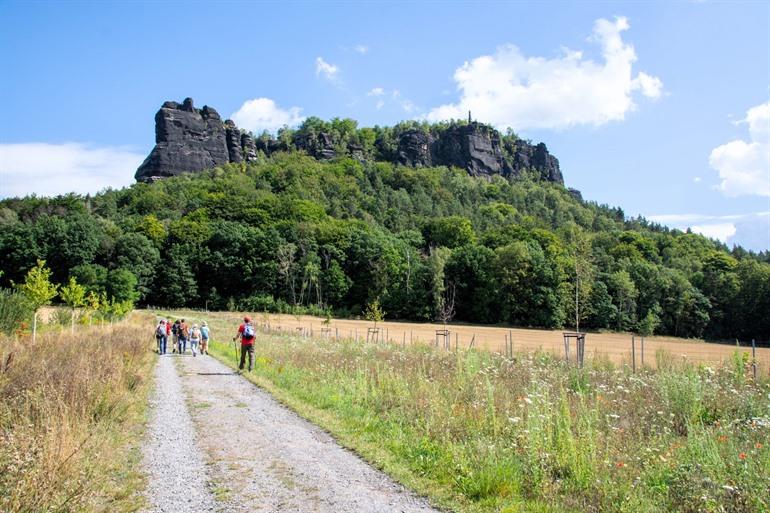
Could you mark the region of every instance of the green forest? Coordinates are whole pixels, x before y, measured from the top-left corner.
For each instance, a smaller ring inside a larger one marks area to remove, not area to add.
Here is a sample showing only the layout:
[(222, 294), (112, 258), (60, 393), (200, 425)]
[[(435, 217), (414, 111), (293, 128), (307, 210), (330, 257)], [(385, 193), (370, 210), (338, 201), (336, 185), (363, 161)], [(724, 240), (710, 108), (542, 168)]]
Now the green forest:
[(561, 185), (540, 180), (535, 174), (514, 179), (496, 176), (489, 180), (470, 177), (463, 169), (415, 168), (343, 157), (321, 162), (300, 151), (287, 151), (253, 161), (86, 196), (28, 197), (0, 201), (0, 287), (13, 288), (40, 259), (51, 269), (53, 282), (64, 284), (73, 278), (90, 292), (139, 305), (323, 313), (357, 317), (376, 299), (389, 319), (456, 321), (550, 328), (573, 327), (578, 317), (581, 329), (635, 331), (641, 333), (717, 339), (770, 339), (770, 254), (733, 249), (699, 235), (661, 227), (641, 219), (627, 219), (621, 209), (578, 200)]

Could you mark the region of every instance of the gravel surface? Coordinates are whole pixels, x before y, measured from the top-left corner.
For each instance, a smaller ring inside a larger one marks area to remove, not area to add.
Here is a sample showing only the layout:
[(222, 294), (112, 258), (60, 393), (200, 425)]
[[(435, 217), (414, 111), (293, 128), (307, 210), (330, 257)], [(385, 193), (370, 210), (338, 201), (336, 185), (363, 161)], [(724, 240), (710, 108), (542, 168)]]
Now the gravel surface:
[(175, 367), (176, 356), (166, 355), (160, 357), (155, 370), (156, 388), (151, 399), (152, 412), (146, 441), (143, 447), (143, 462), (148, 484), (146, 493), (150, 507), (143, 511), (147, 513), (199, 513), (218, 510), (216, 501), (209, 490), (204, 456), (196, 443), (196, 432), (186, 405), (182, 382)]
[[(416, 496), (339, 445), (325, 432), (282, 406), (269, 395), (211, 357), (200, 356), (196, 358), (179, 357), (183, 371), (182, 380), (192, 406), (193, 420), (200, 435), (198, 442), (206, 454), (212, 486), (218, 489), (222, 510), (230, 512), (312, 512), (327, 513), (359, 512), (368, 513), (407, 512), (411, 513), (436, 512), (425, 500)], [(191, 449), (188, 435), (175, 440), (186, 448), (163, 457), (185, 465), (185, 473), (201, 460)], [(161, 365), (159, 384), (169, 381), (178, 387), (178, 380), (165, 375), (173, 370), (170, 365)], [(185, 420), (179, 424), (190, 425), (185, 414)], [(168, 393), (167, 397), (175, 397), (177, 393)], [(177, 409), (183, 404), (177, 400)]]

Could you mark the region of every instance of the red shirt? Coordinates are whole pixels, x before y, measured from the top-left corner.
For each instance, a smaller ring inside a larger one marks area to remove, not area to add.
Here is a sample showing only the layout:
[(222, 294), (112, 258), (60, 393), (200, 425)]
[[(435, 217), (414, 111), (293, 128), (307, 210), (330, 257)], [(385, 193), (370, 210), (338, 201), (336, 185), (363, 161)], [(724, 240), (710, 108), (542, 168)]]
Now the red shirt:
[(245, 324), (242, 323), (238, 328), (238, 332), (241, 336), (241, 344), (245, 346), (249, 346), (253, 345), (254, 339), (254, 338), (249, 339), (242, 336), (245, 328)]

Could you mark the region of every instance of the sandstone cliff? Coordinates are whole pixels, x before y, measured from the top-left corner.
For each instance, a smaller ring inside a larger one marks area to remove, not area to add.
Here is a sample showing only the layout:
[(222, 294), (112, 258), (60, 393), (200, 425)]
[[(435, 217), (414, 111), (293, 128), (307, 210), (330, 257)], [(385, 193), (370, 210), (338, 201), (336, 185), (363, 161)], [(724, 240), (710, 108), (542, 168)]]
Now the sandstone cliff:
[[(379, 154), (367, 155), (362, 145), (351, 142), (341, 144), (329, 133), (319, 132), (310, 137), (300, 134), (293, 138), (290, 145), (320, 160), (334, 159), (341, 152), (360, 160), (371, 158), (388, 160), (410, 167), (452, 166), (464, 169), (473, 176), (488, 177), (495, 175), (518, 177), (525, 172), (535, 172), (541, 179), (564, 184), (558, 161), (542, 143), (534, 145), (519, 139), (503, 138), (497, 130), (478, 122), (464, 124), (453, 124), (429, 131), (410, 129), (398, 134), (395, 153), (379, 147)], [(156, 115), (156, 144), (151, 153), (138, 169), (135, 176), (138, 181), (150, 181), (187, 172), (199, 171), (229, 163), (238, 163), (255, 159), (260, 151), (266, 155), (291, 149), (286, 143), (267, 138), (255, 139), (250, 133), (239, 130), (231, 119), (223, 122), (216, 110), (207, 106), (197, 110), (193, 105), (192, 99), (188, 98), (181, 104), (171, 101), (165, 102)]]

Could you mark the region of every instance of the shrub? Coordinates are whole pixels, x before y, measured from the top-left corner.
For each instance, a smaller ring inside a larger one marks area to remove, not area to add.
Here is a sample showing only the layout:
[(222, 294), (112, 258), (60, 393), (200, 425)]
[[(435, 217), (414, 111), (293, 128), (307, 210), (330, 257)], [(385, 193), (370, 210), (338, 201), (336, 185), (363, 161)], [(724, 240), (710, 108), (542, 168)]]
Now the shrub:
[(7, 335), (11, 334), (20, 327), (22, 323), (31, 321), (33, 313), (32, 305), (28, 302), (23, 294), (5, 289), (0, 289), (0, 332)]

